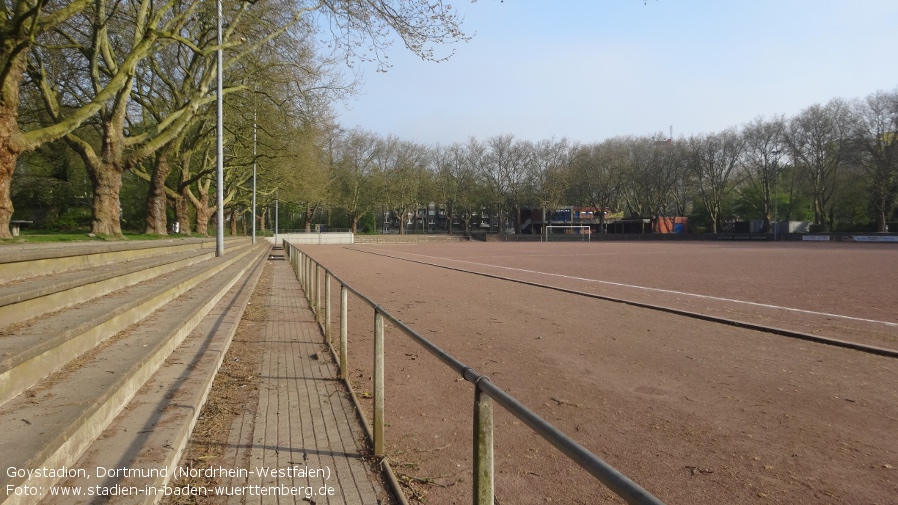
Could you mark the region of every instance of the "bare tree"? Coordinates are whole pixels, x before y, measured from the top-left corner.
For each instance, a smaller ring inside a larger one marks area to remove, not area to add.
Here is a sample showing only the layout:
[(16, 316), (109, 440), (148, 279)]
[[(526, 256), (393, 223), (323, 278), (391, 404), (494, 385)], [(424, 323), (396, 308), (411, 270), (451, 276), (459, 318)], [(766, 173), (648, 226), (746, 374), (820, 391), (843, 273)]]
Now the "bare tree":
[(629, 214), (653, 219), (671, 214), (674, 209), (674, 191), (681, 178), (681, 162), (678, 150), (672, 139), (657, 137), (631, 137), (626, 139), (626, 163), (622, 165), (621, 194)]
[(466, 234), (470, 233), (470, 226), (473, 216), (480, 206), (480, 192), (476, 171), (469, 161), (467, 153), (463, 145), (457, 143), (445, 148), (438, 147), (433, 150), (434, 163), (436, 171), (437, 193), (441, 201), (445, 203), (447, 211), (447, 233), (452, 234), (452, 226), (456, 218), (461, 219)]
[(875, 216), (877, 231), (886, 232), (889, 219), (895, 209), (898, 196), (898, 89), (890, 91), (878, 91), (868, 96), (855, 106), (857, 120), (854, 124), (851, 155), (864, 169), (869, 179), (870, 206)]
[(850, 108), (844, 100), (835, 99), (823, 106), (816, 104), (805, 109), (789, 121), (785, 137), (790, 156), (808, 184), (813, 200), (815, 225), (829, 230), (832, 224), (829, 218), (837, 189), (838, 171), (845, 157), (846, 142), (851, 131), (850, 116)]
[(709, 215), (713, 233), (719, 232), (722, 228), (722, 206), (724, 198), (733, 188), (732, 179), (742, 152), (744, 143), (741, 137), (735, 129), (731, 128), (719, 133), (690, 137), (688, 141), (689, 158), (689, 168), (694, 175), (700, 199)]
[[(419, 217), (416, 213), (419, 209), (426, 208), (429, 198), (427, 198), (427, 178), (429, 174), (426, 168), (427, 153), (422, 146), (406, 141), (400, 141), (394, 137), (389, 137), (384, 141), (383, 158), (384, 184), (383, 198), (393, 213), (400, 218), (400, 233), (407, 233), (408, 218), (414, 216), (410, 222), (415, 224), (415, 219)], [(426, 221), (426, 215), (421, 215), (421, 219)]]
[(599, 222), (599, 233), (605, 232), (605, 209), (616, 210), (620, 197), (621, 174), (627, 161), (628, 155), (626, 141), (620, 138), (616, 138), (597, 143), (575, 147), (570, 155), (571, 177), (571, 195), (575, 200), (595, 208)]
[(565, 137), (559, 140), (541, 140), (531, 147), (531, 154), (528, 158), (528, 179), (530, 183), (534, 201), (539, 203), (543, 213), (542, 220), (545, 223), (545, 213), (547, 209), (553, 209), (563, 204), (563, 198), (567, 194), (572, 182), (570, 171), (572, 151), (570, 143)]
[(499, 232), (504, 233), (508, 211), (513, 210), (517, 215), (516, 225), (519, 229), (520, 210), (526, 185), (526, 160), (528, 155), (526, 147), (521, 143), (516, 141), (512, 135), (498, 135), (489, 138), (483, 145), (472, 139), (469, 145), (469, 153), (474, 156), (479, 173), (490, 193), (490, 199), (498, 218)]
[(385, 147), (380, 139), (374, 134), (360, 130), (353, 130), (337, 143), (334, 179), (331, 189), (333, 203), (346, 212), (353, 232), (357, 232), (359, 219), (366, 213), (375, 209), (381, 201), (381, 194), (383, 189), (382, 168), (379, 164)]
[(780, 116), (769, 120), (759, 117), (746, 125), (741, 132), (745, 142), (745, 148), (740, 159), (744, 183), (739, 192), (743, 199), (750, 204), (764, 220), (764, 231), (769, 233), (771, 220), (775, 212), (775, 197), (777, 197), (777, 183), (782, 166), (783, 146), (785, 127), (785, 120)]

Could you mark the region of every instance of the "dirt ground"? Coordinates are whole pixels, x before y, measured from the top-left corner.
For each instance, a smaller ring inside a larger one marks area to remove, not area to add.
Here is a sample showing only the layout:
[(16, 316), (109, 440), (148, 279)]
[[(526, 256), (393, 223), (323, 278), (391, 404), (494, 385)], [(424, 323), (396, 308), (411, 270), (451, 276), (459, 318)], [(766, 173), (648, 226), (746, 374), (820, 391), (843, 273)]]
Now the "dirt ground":
[[(536, 244), (457, 244), (305, 247), (306, 252), (415, 330), (480, 373), (668, 504), (757, 503), (898, 504), (898, 360), (893, 359), (406, 261), (410, 259), (745, 320), (898, 349), (898, 249), (886, 244), (598, 243)], [(396, 470), (417, 483), (412, 494), (429, 504), (470, 504), (472, 387), (388, 324), (386, 351), (386, 443)], [(498, 504), (570, 503), (575, 504), (616, 503), (621, 501), (512, 416), (496, 406), (496, 482)], [(371, 390), (372, 309), (350, 296), (350, 372), (360, 397)]]

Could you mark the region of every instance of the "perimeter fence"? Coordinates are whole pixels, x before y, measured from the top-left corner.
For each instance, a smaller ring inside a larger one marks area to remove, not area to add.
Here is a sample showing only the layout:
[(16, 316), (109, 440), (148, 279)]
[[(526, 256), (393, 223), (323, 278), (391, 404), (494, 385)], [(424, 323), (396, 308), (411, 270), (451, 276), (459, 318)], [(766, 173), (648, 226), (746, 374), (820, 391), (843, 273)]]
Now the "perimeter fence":
[[(629, 504), (636, 505), (664, 505), (660, 500), (532, 411), (516, 399), (492, 383), (488, 377), (477, 372), (420, 335), (371, 299), (359, 292), (294, 244), (284, 240), (286, 254), (308, 300), (317, 323), (322, 326), (326, 342), (338, 362), (340, 379), (344, 381), (355, 400), (355, 396), (348, 378), (348, 296), (350, 292), (374, 311), (373, 344), (374, 367), (373, 380), (373, 421), (370, 427), (365, 419), (364, 426), (373, 446), (374, 455), (383, 461), (398, 493), (398, 484), (386, 458), (384, 442), (384, 405), (385, 401), (384, 344), (385, 320), (474, 386), (474, 394), (472, 414), (473, 429), (472, 454), (473, 505), (494, 505), (493, 402), (501, 406)], [(333, 348), (331, 286), (335, 281), (340, 287), (339, 321), (339, 354)]]

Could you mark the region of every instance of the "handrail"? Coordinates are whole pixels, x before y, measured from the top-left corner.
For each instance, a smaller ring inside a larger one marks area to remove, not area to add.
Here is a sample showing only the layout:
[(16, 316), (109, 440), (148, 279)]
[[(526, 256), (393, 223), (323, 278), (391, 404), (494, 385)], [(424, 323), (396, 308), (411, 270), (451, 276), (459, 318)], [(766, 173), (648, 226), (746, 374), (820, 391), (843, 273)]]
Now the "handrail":
[(335, 279), (341, 285), (341, 378), (346, 379), (346, 326), (344, 322), (346, 311), (346, 292), (351, 292), (375, 311), (375, 366), (380, 368), (374, 372), (375, 384), (373, 442), (376, 456), (383, 456), (383, 321), (388, 321), (475, 387), (474, 416), (475, 420), (474, 473), (474, 505), (492, 505), (494, 501), (493, 485), (492, 418), (492, 407), (489, 399), (493, 400), (564, 454), (573, 462), (588, 472), (628, 503), (635, 505), (665, 505), (660, 500), (532, 411), (516, 399), (492, 383), (487, 376), (480, 374), (416, 332), (375, 302), (351, 286), (289, 241), (284, 240), (285, 250), (314, 312), (317, 322), (320, 315), (319, 296), (321, 291), (319, 270), (325, 274), (325, 312), (330, 318), (330, 278)]

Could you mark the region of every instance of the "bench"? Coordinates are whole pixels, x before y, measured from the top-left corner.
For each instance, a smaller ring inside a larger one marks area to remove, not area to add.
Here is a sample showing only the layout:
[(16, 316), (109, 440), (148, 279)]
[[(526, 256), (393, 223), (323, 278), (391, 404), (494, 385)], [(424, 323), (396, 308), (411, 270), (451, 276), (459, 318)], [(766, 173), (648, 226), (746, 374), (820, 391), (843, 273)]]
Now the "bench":
[(25, 220), (10, 220), (10, 231), (12, 236), (15, 237), (19, 235), (20, 227), (28, 225), (33, 224), (33, 221)]

